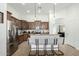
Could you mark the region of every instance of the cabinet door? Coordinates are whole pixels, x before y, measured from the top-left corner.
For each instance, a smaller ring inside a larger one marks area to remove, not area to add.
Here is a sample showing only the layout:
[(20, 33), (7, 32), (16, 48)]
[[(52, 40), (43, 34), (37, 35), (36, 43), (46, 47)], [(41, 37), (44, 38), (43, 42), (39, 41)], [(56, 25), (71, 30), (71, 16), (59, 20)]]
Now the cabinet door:
[(25, 29), (28, 29), (29, 27), (28, 22), (25, 22)]
[(28, 29), (28, 23), (26, 21), (22, 20), (21, 21), (21, 25), (22, 29)]
[(36, 28), (40, 29), (41, 27), (41, 23), (42, 25), (41, 21), (35, 21), (35, 30)]
[(7, 20), (11, 20), (11, 16), (12, 12), (11, 14), (8, 10), (7, 13)]
[(42, 22), (42, 28), (44, 29), (48, 29), (48, 22)]
[(19, 20), (17, 20), (17, 26), (20, 30), (21, 28), (21, 21)]

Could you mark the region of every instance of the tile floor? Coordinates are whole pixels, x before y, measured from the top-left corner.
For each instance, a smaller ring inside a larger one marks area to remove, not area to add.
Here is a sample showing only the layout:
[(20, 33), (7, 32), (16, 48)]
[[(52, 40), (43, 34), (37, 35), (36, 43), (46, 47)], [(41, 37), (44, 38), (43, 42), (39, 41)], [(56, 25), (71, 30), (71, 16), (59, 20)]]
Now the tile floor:
[[(30, 48), (28, 44), (28, 42), (24, 41), (26, 42), (21, 43), (18, 48), (18, 50), (11, 56), (28, 56), (29, 54)], [(63, 45), (61, 45), (59, 49), (62, 49), (60, 50), (64, 52), (64, 56), (79, 56), (79, 51), (67, 44)]]

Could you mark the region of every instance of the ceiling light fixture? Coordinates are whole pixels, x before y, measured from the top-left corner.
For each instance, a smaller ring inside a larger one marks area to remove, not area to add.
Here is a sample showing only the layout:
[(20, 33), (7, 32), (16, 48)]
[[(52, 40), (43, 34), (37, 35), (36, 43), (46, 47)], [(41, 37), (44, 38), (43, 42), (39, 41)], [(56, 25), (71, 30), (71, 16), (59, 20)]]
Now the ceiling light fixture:
[(42, 8), (40, 4), (38, 7), (38, 13), (40, 13)]
[(41, 4), (42, 3), (38, 3), (39, 7)]
[(30, 10), (25, 11), (28, 13), (30, 13)]
[(34, 20), (38, 19), (36, 17), (36, 2), (34, 5), (34, 13), (35, 11), (34, 16)]
[(54, 3), (55, 6), (57, 3)]
[(25, 3), (22, 3), (22, 5), (25, 5)]
[(55, 14), (56, 9), (55, 6), (56, 8), (56, 3), (54, 3), (54, 20), (56, 15)]

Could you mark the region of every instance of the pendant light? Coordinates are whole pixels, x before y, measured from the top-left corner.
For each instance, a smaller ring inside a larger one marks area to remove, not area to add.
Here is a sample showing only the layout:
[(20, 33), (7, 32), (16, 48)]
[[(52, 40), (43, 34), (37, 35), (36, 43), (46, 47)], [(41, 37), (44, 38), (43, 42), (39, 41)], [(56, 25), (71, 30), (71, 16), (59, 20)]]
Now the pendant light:
[(37, 18), (36, 17), (36, 2), (34, 5), (34, 13), (35, 11), (34, 16), (34, 17), (35, 22)]

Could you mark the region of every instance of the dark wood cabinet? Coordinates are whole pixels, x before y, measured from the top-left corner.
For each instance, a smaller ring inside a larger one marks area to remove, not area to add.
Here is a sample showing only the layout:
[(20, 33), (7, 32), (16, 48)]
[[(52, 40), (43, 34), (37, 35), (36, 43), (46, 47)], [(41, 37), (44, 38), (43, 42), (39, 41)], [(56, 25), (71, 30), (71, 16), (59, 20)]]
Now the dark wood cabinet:
[(27, 21), (16, 19), (15, 17), (11, 16), (11, 20), (16, 27), (16, 28), (26, 30), (29, 28), (28, 23)]
[(48, 22), (35, 21), (33, 22), (28, 22), (24, 20), (20, 20), (14, 17), (15, 16), (11, 16), (12, 14), (12, 13), (7, 11), (7, 19), (11, 21), (12, 21), (12, 22), (18, 29), (27, 30), (36, 29), (36, 27), (37, 27), (40, 26), (38, 27), (45, 29), (43, 30), (48, 30), (49, 27)]
[(16, 19), (14, 22), (15, 26), (19, 29), (21, 29), (21, 21)]
[(14, 25), (19, 29), (25, 29), (25, 30), (29, 29), (29, 27), (28, 22), (24, 20), (20, 20), (13, 16), (12, 17), (12, 13), (8, 11), (7, 12), (7, 20), (11, 21), (13, 24)]
[(34, 22), (28, 22), (28, 23), (29, 28), (27, 29), (35, 29), (35, 25)]
[(48, 22), (44, 22), (36, 21), (34, 22), (28, 22), (29, 29), (34, 29), (38, 26), (40, 26), (41, 29), (43, 27), (44, 30), (48, 30), (49, 28), (49, 23)]
[(45, 30), (49, 29), (49, 23), (47, 22), (42, 22), (42, 25), (43, 29), (47, 29)]
[(25, 30), (27, 30), (29, 28), (28, 23), (27, 21), (21, 20), (21, 28)]
[(16, 20), (16, 23), (15, 21), (17, 28), (21, 29), (22, 25), (21, 27), (21, 21), (20, 20)]
[(11, 15), (12, 13), (8, 11), (7, 12), (7, 20), (11, 20)]

